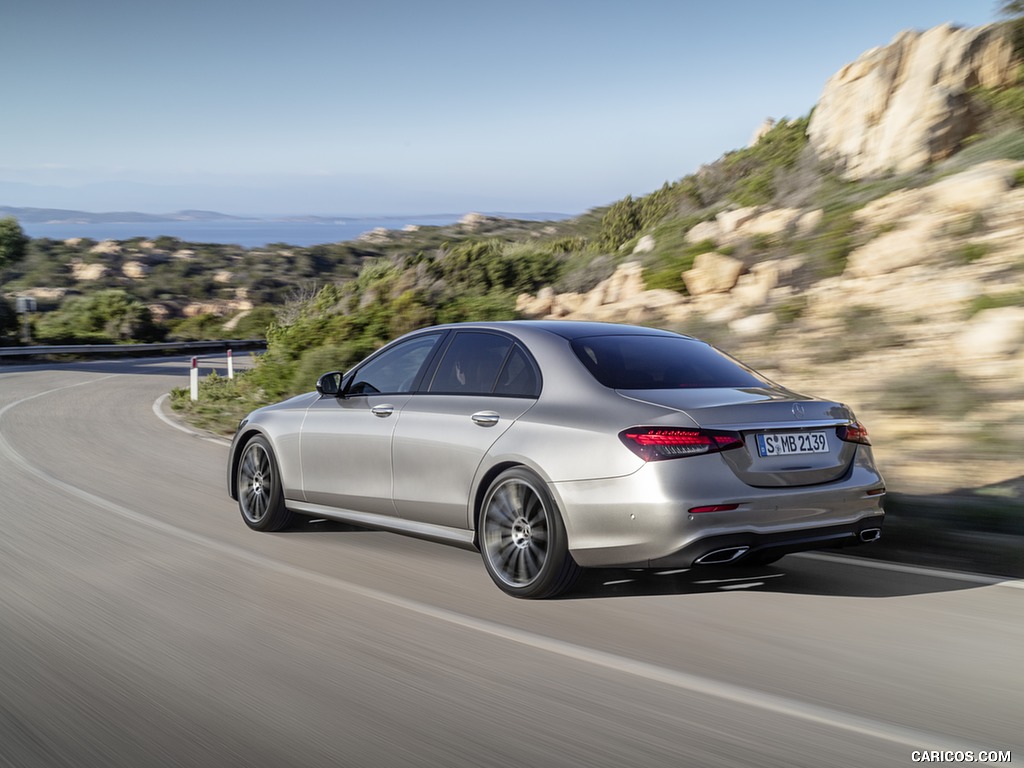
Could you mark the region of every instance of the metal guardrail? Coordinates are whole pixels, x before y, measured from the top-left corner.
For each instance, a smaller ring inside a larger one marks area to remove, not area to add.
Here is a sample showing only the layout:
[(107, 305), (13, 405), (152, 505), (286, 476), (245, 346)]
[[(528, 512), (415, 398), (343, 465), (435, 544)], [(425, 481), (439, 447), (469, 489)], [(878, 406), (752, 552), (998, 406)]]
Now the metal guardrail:
[(238, 340), (175, 342), (141, 344), (92, 344), (70, 345), (50, 345), (15, 347), (0, 347), (0, 358), (11, 357), (38, 357), (68, 355), (87, 356), (110, 356), (131, 355), (152, 352), (179, 352), (183, 353), (207, 351), (266, 349), (266, 341), (262, 339)]

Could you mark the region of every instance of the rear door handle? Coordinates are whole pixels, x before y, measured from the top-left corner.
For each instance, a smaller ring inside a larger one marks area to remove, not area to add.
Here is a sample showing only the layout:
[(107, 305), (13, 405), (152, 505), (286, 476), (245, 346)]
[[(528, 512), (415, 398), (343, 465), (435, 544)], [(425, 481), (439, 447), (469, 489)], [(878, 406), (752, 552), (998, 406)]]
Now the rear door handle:
[(496, 425), (498, 423), (500, 416), (498, 413), (491, 411), (483, 411), (472, 414), (471, 419), (478, 425), (487, 427)]
[(394, 411), (394, 406), (390, 404), (381, 404), (383, 405), (378, 405), (371, 408), (371, 412), (376, 416), (383, 418), (390, 416)]

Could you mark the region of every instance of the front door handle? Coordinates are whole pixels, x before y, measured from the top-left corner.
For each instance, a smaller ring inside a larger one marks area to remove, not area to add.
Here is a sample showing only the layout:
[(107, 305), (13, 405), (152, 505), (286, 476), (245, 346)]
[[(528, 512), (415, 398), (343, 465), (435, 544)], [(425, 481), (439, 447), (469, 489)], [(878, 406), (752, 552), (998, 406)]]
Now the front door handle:
[(471, 418), (477, 425), (487, 427), (496, 425), (498, 423), (500, 416), (498, 413), (491, 411), (483, 411), (472, 414)]
[(394, 406), (390, 404), (380, 404), (382, 405), (377, 405), (371, 408), (371, 412), (376, 416), (383, 418), (390, 416), (394, 411)]

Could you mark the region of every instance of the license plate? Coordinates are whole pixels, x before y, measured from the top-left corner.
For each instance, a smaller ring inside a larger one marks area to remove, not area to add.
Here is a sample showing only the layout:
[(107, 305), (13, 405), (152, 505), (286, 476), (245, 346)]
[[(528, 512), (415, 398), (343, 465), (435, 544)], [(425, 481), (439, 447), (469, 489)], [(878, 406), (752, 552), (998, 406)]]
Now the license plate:
[(759, 456), (764, 457), (828, 452), (828, 441), (825, 432), (801, 432), (797, 433), (756, 434)]

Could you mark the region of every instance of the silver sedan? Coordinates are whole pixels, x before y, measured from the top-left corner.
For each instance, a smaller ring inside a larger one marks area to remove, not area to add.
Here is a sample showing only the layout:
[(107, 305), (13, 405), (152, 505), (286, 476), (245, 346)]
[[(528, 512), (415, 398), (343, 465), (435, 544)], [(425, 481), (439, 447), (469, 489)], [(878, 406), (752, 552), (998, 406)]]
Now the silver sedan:
[(227, 482), (248, 527), (273, 532), (291, 525), (296, 515), (320, 517), (409, 534), (478, 549), (491, 579), (507, 594), (527, 598), (551, 597), (570, 589), (584, 567), (679, 568), (719, 564), (767, 564), (790, 552), (857, 545), (880, 537), (884, 483), (873, 459), (867, 432), (846, 405), (790, 392), (701, 340), (661, 330), (604, 323), (523, 321), (448, 325), (418, 330), (390, 343), (348, 371), (323, 374), (314, 391), (255, 411), (241, 422), (230, 451)]

